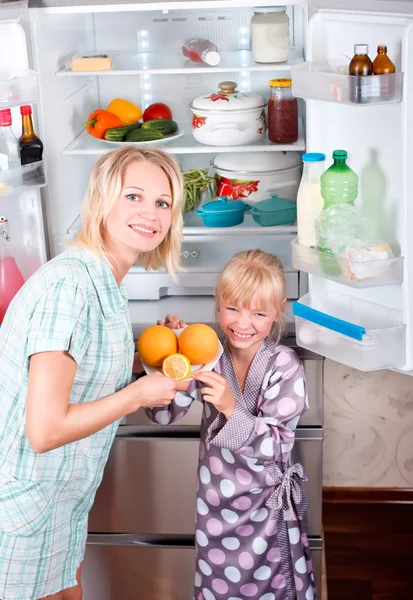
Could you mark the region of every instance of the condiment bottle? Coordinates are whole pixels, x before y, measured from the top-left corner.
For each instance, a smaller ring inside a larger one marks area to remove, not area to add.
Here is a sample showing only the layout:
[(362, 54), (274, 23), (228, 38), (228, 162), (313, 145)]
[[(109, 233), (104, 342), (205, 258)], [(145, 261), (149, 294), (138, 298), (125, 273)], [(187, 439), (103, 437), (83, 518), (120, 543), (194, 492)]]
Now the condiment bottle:
[(19, 145), (12, 129), (12, 118), (10, 109), (0, 110), (0, 171), (6, 171), (20, 167), (20, 162)]
[(354, 56), (349, 65), (349, 75), (353, 77), (351, 81), (351, 101), (357, 103), (367, 103), (370, 99), (370, 94), (362, 78), (373, 75), (373, 65), (368, 55), (369, 48), (367, 44), (356, 44), (354, 47)]
[(218, 52), (217, 46), (208, 40), (199, 38), (195, 38), (188, 40), (183, 44), (182, 49), (183, 54), (193, 62), (203, 62), (211, 66), (215, 66), (219, 64), (220, 60), (220, 56)]
[(376, 57), (373, 62), (373, 75), (390, 74), (395, 73), (395, 66), (390, 59), (387, 54), (387, 46), (383, 45), (379, 45), (377, 48), (378, 53)]
[(20, 106), (20, 112), (22, 116), (22, 133), (19, 139), (20, 149), (21, 164), (24, 165), (36, 162), (42, 160), (43, 150), (43, 143), (35, 133), (34, 130), (32, 118), (32, 109), (30, 105)]
[(290, 144), (296, 142), (298, 138), (298, 105), (297, 100), (292, 94), (292, 79), (273, 79), (269, 81), (270, 91), (270, 96), (268, 106), (268, 137), (271, 142), (281, 144)]

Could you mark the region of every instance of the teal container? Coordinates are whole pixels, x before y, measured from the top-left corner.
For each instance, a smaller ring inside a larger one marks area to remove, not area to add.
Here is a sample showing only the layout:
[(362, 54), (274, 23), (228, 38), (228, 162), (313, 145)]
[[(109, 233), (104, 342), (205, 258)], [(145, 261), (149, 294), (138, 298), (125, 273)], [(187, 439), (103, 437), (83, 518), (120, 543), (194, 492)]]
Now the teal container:
[(295, 223), (297, 216), (297, 210), (296, 203), (284, 198), (279, 198), (278, 195), (271, 194), (271, 198), (256, 203), (251, 209), (251, 213), (255, 222), (264, 227), (285, 225)]
[(320, 184), (321, 195), (324, 200), (324, 209), (334, 204), (340, 204), (347, 203), (353, 205), (358, 193), (358, 175), (346, 164), (347, 156), (346, 150), (335, 150), (332, 155), (334, 163), (321, 175)]

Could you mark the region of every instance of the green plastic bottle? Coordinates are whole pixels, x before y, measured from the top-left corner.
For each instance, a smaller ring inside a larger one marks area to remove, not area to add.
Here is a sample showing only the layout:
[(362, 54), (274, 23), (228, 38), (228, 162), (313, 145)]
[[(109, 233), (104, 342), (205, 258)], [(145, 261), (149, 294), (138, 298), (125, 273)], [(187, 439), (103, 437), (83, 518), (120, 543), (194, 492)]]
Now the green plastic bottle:
[(321, 195), (324, 200), (324, 209), (334, 204), (340, 204), (347, 203), (353, 205), (358, 193), (358, 175), (346, 164), (347, 156), (347, 152), (343, 150), (335, 150), (332, 155), (334, 163), (321, 175)]
[[(335, 150), (332, 155), (334, 163), (321, 175), (320, 181), (321, 195), (324, 200), (323, 210), (335, 205), (344, 204), (349, 204), (353, 206), (358, 194), (358, 175), (346, 164), (347, 156), (347, 151), (343, 150)], [(329, 247), (327, 240), (320, 239), (318, 245), (318, 250), (330, 256), (320, 257), (320, 264), (325, 274), (338, 277), (341, 273), (341, 269), (337, 260)]]

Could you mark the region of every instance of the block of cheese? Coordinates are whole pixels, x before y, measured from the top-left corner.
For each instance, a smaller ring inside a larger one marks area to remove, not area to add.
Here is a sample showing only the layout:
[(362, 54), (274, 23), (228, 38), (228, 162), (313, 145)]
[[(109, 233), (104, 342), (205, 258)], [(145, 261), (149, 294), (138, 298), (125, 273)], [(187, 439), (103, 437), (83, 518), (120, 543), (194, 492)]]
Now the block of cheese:
[(106, 54), (102, 54), (100, 55), (74, 56), (71, 62), (71, 71), (76, 72), (101, 71), (108, 70), (112, 68), (112, 61), (110, 56)]

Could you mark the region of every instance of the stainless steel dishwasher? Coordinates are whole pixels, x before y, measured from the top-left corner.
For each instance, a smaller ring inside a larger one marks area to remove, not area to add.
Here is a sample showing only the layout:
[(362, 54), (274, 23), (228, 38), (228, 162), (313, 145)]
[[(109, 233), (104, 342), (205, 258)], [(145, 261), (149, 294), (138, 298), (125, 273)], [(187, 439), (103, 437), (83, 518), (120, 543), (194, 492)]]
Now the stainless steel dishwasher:
[[(83, 582), (84, 600), (192, 600), (195, 565), (195, 549), (194, 544), (196, 481), (200, 424), (202, 405), (195, 402), (184, 418), (170, 426), (155, 425), (140, 411), (123, 420), (116, 436), (102, 482), (90, 515), (88, 544), (85, 558)], [(238, 250), (257, 247), (278, 254), (283, 261), (286, 272), (287, 294), (290, 303), (303, 293), (306, 282), (291, 266), (290, 242), (294, 234), (271, 235), (263, 228), (251, 228), (248, 236), (237, 235), (234, 230), (222, 232), (218, 249), (216, 236), (186, 232), (183, 250), (187, 270), (178, 287), (166, 274), (147, 274), (137, 269), (129, 275), (129, 295), (131, 302), (131, 318), (136, 338), (142, 329), (169, 313), (178, 314), (188, 322), (214, 322), (214, 288), (219, 269), (216, 265), (219, 259), (221, 264)], [(323, 402), (323, 358), (295, 346), (293, 319), (287, 306), (287, 328), (289, 335), (283, 342), (294, 347), (303, 361), (308, 385), (310, 409), (300, 420), (295, 442), (295, 459), (303, 464), (309, 478), (304, 487), (310, 508), (305, 517), (318, 587), (321, 590)], [(196, 266), (196, 260), (206, 254), (210, 260)]]

